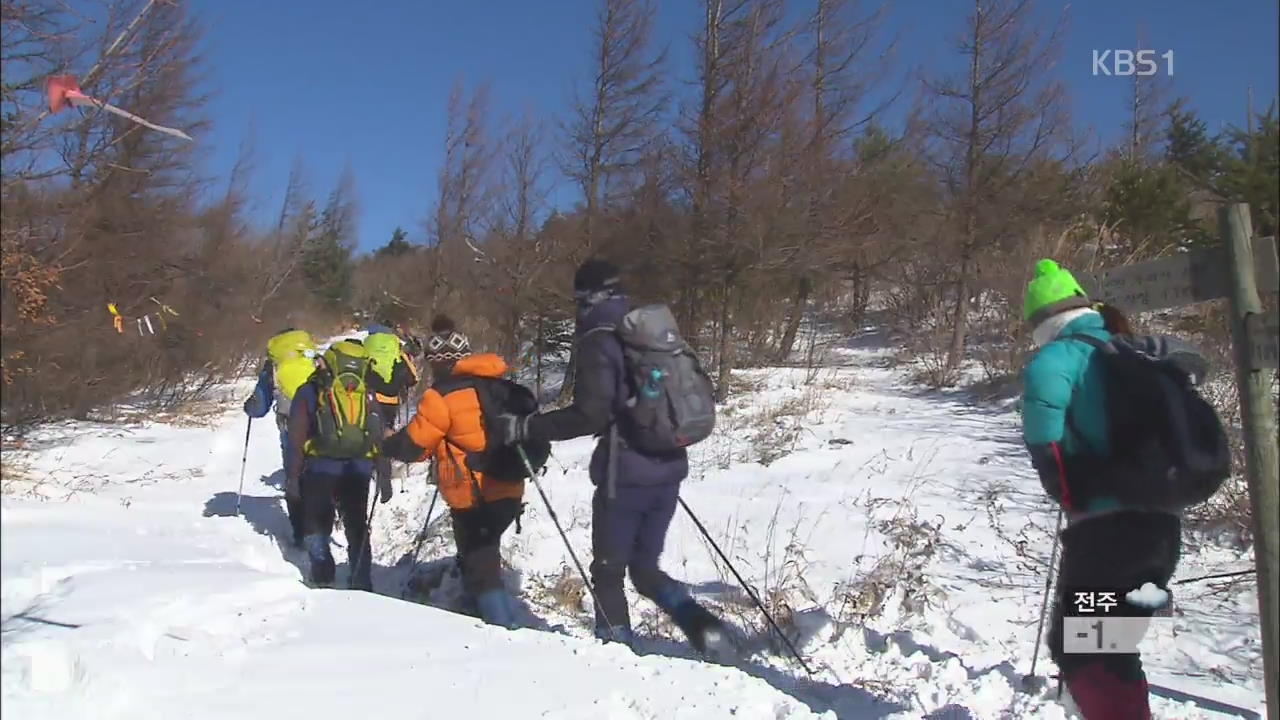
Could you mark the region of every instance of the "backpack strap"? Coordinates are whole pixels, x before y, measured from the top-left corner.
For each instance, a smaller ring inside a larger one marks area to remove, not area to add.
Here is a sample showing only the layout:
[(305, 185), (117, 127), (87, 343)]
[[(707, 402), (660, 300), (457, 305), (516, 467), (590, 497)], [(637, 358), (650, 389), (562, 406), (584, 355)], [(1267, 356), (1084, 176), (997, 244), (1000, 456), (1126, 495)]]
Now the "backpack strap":
[[(1102, 353), (1112, 355), (1118, 354), (1119, 350), (1111, 342), (1105, 341), (1093, 336), (1081, 333), (1076, 333), (1063, 338), (1067, 340), (1077, 340), (1093, 347)], [(1067, 428), (1077, 439), (1082, 445), (1089, 446), (1087, 441), (1074, 422), (1069, 407), (1064, 415)]]
[(598, 332), (616, 332), (617, 328), (616, 325), (610, 323), (608, 324), (603, 324), (589, 329), (582, 334), (582, 338)]
[(1102, 340), (1093, 336), (1081, 333), (1076, 333), (1061, 339), (1080, 341), (1106, 353), (1111, 354), (1119, 352), (1112, 342)]

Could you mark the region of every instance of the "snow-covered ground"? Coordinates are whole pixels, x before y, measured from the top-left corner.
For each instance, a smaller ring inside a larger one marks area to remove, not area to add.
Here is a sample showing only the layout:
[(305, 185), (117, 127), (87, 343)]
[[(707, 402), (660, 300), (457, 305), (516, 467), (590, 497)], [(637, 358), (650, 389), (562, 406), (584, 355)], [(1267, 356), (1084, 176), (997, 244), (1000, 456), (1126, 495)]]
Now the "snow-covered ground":
[[(431, 498), (423, 467), (398, 468), (397, 497), (375, 510), (375, 593), (309, 589), (301, 583), (303, 557), (287, 547), (276, 430), (269, 420), (252, 425), (241, 515), (233, 515), (246, 424), (237, 407), (247, 387), (227, 388), (224, 412), (209, 427), (61, 425), (45, 428), (5, 455), (6, 491), (2, 507), (3, 701), (6, 714), (29, 718), (332, 718), (352, 716), (558, 718), (1063, 718), (1052, 689), (1034, 696), (1017, 690), (1031, 659), (1055, 520), (1018, 442), (1016, 413), (910, 388), (877, 350), (851, 348), (837, 354), (841, 367), (743, 372), (715, 436), (697, 447), (683, 497), (799, 645), (815, 673), (809, 677), (785, 652), (686, 515), (676, 515), (663, 565), (744, 630), (747, 655), (733, 668), (698, 661), (648, 603), (633, 596), (633, 621), (641, 638), (639, 654), (591, 640), (587, 598), (538, 493), (530, 490), (520, 533), (506, 536), (508, 581), (523, 597), (529, 629), (513, 632), (486, 627), (459, 606), (447, 514), (437, 502), (427, 538), (412, 556)], [(1161, 718), (1216, 718), (1262, 711), (1263, 697), (1253, 586), (1203, 583), (1177, 588), (1174, 629), (1153, 632), (1144, 643), (1144, 663), (1156, 688), (1155, 711)], [(542, 483), (582, 561), (589, 561), (589, 439), (559, 444)], [(1247, 568), (1251, 555), (1189, 538), (1179, 578)], [(1042, 648), (1038, 674), (1054, 671)]]

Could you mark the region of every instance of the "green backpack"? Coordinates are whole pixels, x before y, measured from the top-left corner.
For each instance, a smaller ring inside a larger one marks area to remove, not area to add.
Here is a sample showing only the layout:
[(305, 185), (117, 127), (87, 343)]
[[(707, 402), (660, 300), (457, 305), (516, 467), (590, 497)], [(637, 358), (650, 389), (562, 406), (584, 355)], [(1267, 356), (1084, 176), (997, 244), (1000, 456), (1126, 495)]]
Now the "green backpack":
[(370, 399), (364, 379), (370, 363), (365, 347), (348, 341), (339, 341), (324, 352), (323, 357), (327, 371), (317, 385), (316, 433), (308, 443), (308, 454), (323, 457), (341, 459), (373, 458), (376, 454), (381, 433), (381, 422)]

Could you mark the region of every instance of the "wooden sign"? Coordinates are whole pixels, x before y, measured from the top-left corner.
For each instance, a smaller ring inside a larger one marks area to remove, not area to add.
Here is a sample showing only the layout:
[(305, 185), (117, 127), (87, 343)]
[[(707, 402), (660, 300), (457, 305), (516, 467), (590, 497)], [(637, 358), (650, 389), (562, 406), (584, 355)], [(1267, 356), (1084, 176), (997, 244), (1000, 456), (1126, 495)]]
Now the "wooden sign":
[[(1127, 312), (1140, 312), (1170, 308), (1227, 297), (1231, 289), (1230, 268), (1224, 248), (1215, 248), (1204, 250), (1195, 250), (1150, 261), (1100, 270), (1092, 273), (1078, 272), (1077, 278), (1092, 300), (1107, 302)], [(1275, 292), (1280, 279), (1275, 238), (1261, 238), (1253, 242), (1254, 261), (1259, 291)]]
[(1250, 356), (1253, 369), (1274, 368), (1280, 367), (1280, 315), (1273, 311), (1266, 315), (1250, 315), (1248, 321), (1248, 335), (1250, 339)]

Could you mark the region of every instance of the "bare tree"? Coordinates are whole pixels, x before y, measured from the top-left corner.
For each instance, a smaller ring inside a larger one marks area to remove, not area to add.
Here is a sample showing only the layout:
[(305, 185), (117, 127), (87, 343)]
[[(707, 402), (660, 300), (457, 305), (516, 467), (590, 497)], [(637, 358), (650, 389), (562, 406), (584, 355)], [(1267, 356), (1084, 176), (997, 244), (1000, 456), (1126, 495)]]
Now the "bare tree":
[(497, 216), (494, 221), (488, 267), (494, 282), (485, 284), (497, 307), (503, 352), (507, 358), (516, 359), (524, 337), (522, 321), (529, 309), (530, 294), (555, 256), (551, 240), (538, 232), (538, 222), (545, 214), (548, 190), (545, 180), (547, 163), (543, 148), (544, 134), (540, 125), (526, 114), (508, 132), (504, 142), (503, 173), (496, 206)]
[[(1135, 72), (1131, 77), (1130, 92), (1128, 100), (1127, 142), (1126, 155), (1131, 162), (1146, 165), (1155, 159), (1156, 150), (1155, 145), (1163, 129), (1164, 116), (1169, 107), (1171, 82), (1167, 76), (1158, 71), (1146, 77)], [(1138, 31), (1136, 48), (1145, 48), (1145, 33)]]
[(437, 202), (428, 233), (433, 240), (432, 290), (431, 305), (437, 305), (440, 292), (454, 295), (474, 275), (473, 266), (485, 258), (478, 239), (483, 236), (483, 222), (490, 214), (493, 154), (486, 123), (489, 110), (489, 90), (484, 85), (469, 97), (459, 82), (451, 92), (448, 108), (449, 117), (445, 141), (445, 157), (439, 176)]
[[(760, 257), (768, 224), (752, 212), (756, 182), (767, 158), (767, 151), (781, 128), (791, 99), (784, 51), (788, 36), (782, 28), (782, 3), (771, 0), (737, 0), (727, 5), (721, 0), (706, 0), (705, 27), (699, 42), (701, 95), (691, 138), (693, 232), (690, 257), (686, 259), (691, 288), (708, 287), (716, 303), (716, 353), (719, 396), (725, 397), (734, 363), (734, 314), (745, 273)], [(696, 314), (686, 306), (686, 316), (691, 325)], [(696, 302), (690, 295), (685, 302)]]
[(1063, 88), (1051, 76), (1061, 22), (1044, 35), (1038, 30), (1031, 0), (974, 0), (964, 36), (959, 41), (959, 51), (967, 60), (964, 74), (925, 80), (935, 108), (930, 128), (947, 198), (947, 213), (955, 224), (954, 271), (955, 298), (952, 331), (946, 359), (947, 374), (954, 374), (963, 359), (975, 272), (980, 250), (1007, 217), (995, 217), (988, 210), (1004, 204), (1008, 194), (1015, 193), (1038, 159), (1043, 159), (1067, 127)]
[(565, 165), (566, 174), (580, 187), (585, 205), (583, 255), (590, 254), (597, 244), (596, 222), (610, 195), (622, 191), (655, 134), (667, 101), (661, 78), (666, 52), (656, 52), (651, 48), (655, 10), (652, 0), (601, 0), (593, 33), (593, 55), (591, 86), (576, 93), (565, 130), (569, 157)]
[[(819, 0), (804, 27), (808, 43), (804, 72), (808, 76), (810, 109), (802, 152), (794, 153), (802, 159), (803, 169), (798, 178), (806, 206), (798, 230), (787, 245), (783, 266), (789, 269), (794, 288), (790, 315), (776, 350), (780, 359), (790, 355), (806, 307), (816, 286), (833, 265), (831, 246), (839, 237), (847, 243), (857, 242), (851, 232), (857, 224), (841, 222), (841, 216), (849, 217), (848, 208), (835, 200), (850, 167), (845, 154), (852, 145), (850, 136), (875, 118), (895, 97), (870, 103), (867, 96), (887, 78), (894, 43), (879, 44), (887, 5), (868, 12), (855, 0)], [(871, 208), (865, 207), (856, 215), (865, 215)]]

